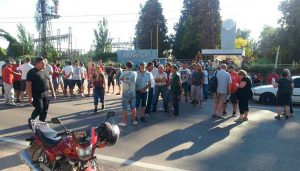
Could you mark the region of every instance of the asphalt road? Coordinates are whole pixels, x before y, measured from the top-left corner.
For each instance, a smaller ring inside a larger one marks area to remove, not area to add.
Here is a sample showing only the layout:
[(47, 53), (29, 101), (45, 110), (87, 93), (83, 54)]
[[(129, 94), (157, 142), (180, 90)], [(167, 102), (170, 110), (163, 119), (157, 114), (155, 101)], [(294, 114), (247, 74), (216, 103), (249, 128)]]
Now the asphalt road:
[[(189, 103), (181, 102), (180, 107), (180, 113), (179, 117), (175, 117), (170, 113), (165, 113), (161, 110), (146, 118), (148, 123), (139, 123), (135, 126), (128, 123), (127, 128), (121, 128), (121, 136), (116, 145), (99, 150), (97, 150), (97, 158), (103, 170), (135, 170), (139, 171), (154, 170), (186, 170), (203, 171), (234, 170), (264, 171), (268, 170), (277, 171), (286, 171), (299, 170), (300, 166), (300, 131), (299, 116), (300, 110), (299, 106), (295, 107), (295, 117), (287, 120), (278, 121), (274, 119), (275, 113), (275, 107), (259, 105), (255, 103), (251, 103), (250, 113), (248, 122), (239, 123), (229, 116), (219, 120), (211, 119), (212, 107), (212, 102), (210, 100), (204, 104), (202, 109), (192, 107)], [(27, 104), (23, 104), (18, 107), (8, 107), (3, 104), (3, 100), (0, 100), (0, 170), (30, 170), (21, 161), (18, 156), (19, 151), (28, 148), (28, 144), (24, 139), (30, 135), (30, 131), (27, 126), (27, 119), (30, 115), (33, 108)], [(60, 97), (55, 101), (51, 103), (47, 120), (53, 117), (60, 117), (67, 128), (72, 129), (84, 129), (89, 127), (98, 125), (103, 121), (107, 111), (112, 110), (117, 113), (117, 118), (121, 121), (121, 113), (120, 96), (110, 95), (106, 95), (106, 110), (92, 115), (93, 103), (92, 98), (61, 99)], [(55, 125), (51, 125), (57, 130), (62, 129)], [(230, 106), (227, 113), (231, 113), (231, 107)]]

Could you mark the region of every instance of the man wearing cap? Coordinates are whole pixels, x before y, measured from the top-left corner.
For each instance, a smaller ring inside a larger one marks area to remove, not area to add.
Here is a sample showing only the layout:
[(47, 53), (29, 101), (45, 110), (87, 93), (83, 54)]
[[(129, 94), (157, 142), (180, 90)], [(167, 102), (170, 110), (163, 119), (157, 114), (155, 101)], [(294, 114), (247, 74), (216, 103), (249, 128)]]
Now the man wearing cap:
[(148, 91), (151, 86), (151, 73), (147, 71), (146, 70), (146, 65), (145, 63), (141, 63), (139, 67), (141, 69), (137, 72), (136, 91), (136, 105), (137, 111), (141, 105), (140, 114), (140, 121), (145, 122), (146, 122), (145, 118), (144, 116), (147, 103), (148, 93)]

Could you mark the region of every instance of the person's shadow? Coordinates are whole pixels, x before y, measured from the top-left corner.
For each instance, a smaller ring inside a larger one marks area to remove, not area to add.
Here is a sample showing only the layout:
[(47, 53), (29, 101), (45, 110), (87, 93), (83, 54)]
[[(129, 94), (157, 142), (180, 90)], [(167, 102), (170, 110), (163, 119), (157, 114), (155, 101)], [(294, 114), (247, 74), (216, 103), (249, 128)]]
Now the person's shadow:
[(177, 129), (152, 141), (136, 152), (129, 160), (138, 161), (143, 158), (149, 156), (154, 156), (165, 152), (180, 145), (188, 142), (192, 142), (194, 144), (190, 148), (177, 151), (168, 156), (166, 160), (175, 160), (181, 158), (185, 156), (189, 156), (197, 153), (207, 148), (217, 142), (222, 140), (228, 136), (230, 130), (234, 127), (239, 125), (241, 123), (234, 123), (223, 128), (215, 127), (231, 118), (225, 118), (227, 119), (218, 120), (208, 119), (201, 122), (193, 125), (182, 130)]

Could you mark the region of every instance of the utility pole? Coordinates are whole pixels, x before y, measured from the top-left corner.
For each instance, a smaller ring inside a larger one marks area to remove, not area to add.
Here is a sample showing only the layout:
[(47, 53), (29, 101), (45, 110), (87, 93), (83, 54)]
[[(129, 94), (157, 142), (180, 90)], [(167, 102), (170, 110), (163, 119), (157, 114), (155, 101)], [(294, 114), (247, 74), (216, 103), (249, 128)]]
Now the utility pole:
[(157, 32), (156, 45), (158, 51), (159, 53), (159, 42), (158, 44), (159, 40), (159, 22), (157, 19)]
[(278, 67), (278, 61), (280, 49), (280, 44), (277, 49), (276, 59), (275, 64), (275, 69), (279, 68)]
[(46, 58), (47, 52), (47, 38), (46, 40), (47, 32), (47, 26), (46, 9), (46, 5), (45, 0), (41, 0), (40, 3), (41, 1), (41, 11), (42, 23), (41, 40), (42, 45), (41, 49), (41, 53), (42, 57)]
[(153, 42), (152, 38), (153, 40), (152, 36), (153, 38), (153, 29), (151, 29), (151, 39), (150, 37), (151, 45), (151, 49), (153, 49), (152, 46)]

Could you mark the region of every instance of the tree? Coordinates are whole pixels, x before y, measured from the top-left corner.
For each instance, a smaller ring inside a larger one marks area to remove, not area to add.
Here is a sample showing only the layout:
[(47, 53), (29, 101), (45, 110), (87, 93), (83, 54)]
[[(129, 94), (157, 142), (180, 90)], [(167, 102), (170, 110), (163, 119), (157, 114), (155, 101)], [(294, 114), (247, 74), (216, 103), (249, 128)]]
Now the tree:
[(238, 27), (236, 34), (236, 38), (242, 38), (247, 40), (250, 36), (250, 30), (243, 30), (239, 28)]
[(6, 39), (9, 43), (9, 44), (6, 50), (7, 50), (7, 55), (10, 57), (17, 57), (22, 55), (22, 45), (16, 40), (18, 39), (16, 39), (7, 32), (2, 29), (0, 29), (0, 38), (2, 38)]
[(7, 54), (6, 49), (4, 49), (0, 47), (0, 61), (7, 60)]
[(300, 60), (300, 7), (300, 1), (298, 0), (285, 0), (279, 5), (279, 10), (283, 13), (283, 17), (279, 20), (279, 24), (281, 25), (281, 31), (279, 41), (282, 50), (280, 54), (282, 57), (284, 54), (284, 58), (280, 58), (284, 61), (281, 62), (299, 62)]
[(18, 24), (17, 26), (18, 30), (18, 34), (17, 36), (22, 47), (23, 55), (33, 55), (34, 53), (34, 47), (32, 39), (29, 32), (27, 32), (25, 28), (22, 24)]
[(162, 15), (163, 10), (161, 4), (157, 1), (159, 0), (148, 0), (142, 8), (141, 6), (140, 16), (137, 24), (136, 25), (135, 42), (137, 50), (138, 49), (157, 49), (158, 47), (158, 55), (160, 56), (164, 56), (163, 52), (170, 49), (170, 42), (167, 33), (166, 20), (163, 14)]
[(184, 0), (183, 5), (181, 16), (179, 22), (175, 26), (176, 32), (173, 47), (173, 53), (176, 58), (194, 58), (194, 57), (200, 49), (212, 49), (216, 48), (220, 46), (220, 40), (221, 20), (220, 13), (219, 0)]
[(280, 29), (269, 26), (265, 26), (263, 29), (263, 30), (260, 35), (260, 39), (258, 43), (259, 44), (258, 47), (259, 58), (267, 58), (275, 62), (276, 51), (279, 44), (279, 35)]
[(112, 49), (111, 46), (112, 39), (109, 36), (108, 27), (108, 23), (106, 19), (104, 18), (103, 17), (102, 21), (99, 21), (98, 26), (98, 32), (95, 28), (94, 31), (95, 38), (94, 42), (95, 46), (95, 51), (98, 53), (104, 53), (111, 52)]

